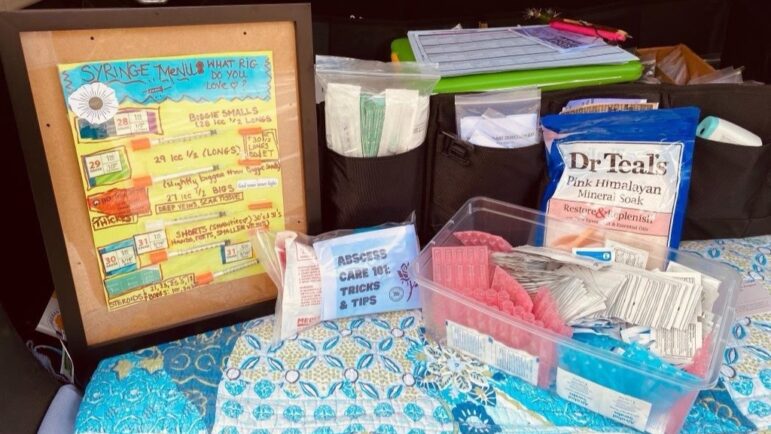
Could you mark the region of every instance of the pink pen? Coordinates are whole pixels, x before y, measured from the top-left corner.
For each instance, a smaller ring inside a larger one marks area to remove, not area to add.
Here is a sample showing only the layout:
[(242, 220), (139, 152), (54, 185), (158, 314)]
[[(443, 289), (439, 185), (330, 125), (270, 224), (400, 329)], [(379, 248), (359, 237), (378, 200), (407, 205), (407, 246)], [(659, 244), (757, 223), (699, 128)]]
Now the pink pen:
[(596, 25), (583, 21), (564, 19), (552, 19), (549, 24), (551, 27), (556, 29), (580, 34), (590, 36), (597, 36), (609, 41), (622, 42), (631, 37), (625, 31), (618, 29)]

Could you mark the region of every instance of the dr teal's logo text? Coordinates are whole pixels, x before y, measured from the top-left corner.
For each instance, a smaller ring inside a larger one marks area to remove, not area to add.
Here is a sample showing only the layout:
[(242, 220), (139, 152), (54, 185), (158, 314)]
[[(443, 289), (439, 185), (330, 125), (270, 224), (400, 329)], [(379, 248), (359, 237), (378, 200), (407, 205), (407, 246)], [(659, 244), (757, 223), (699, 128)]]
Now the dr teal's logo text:
[(625, 159), (621, 153), (606, 153), (602, 155), (602, 158), (594, 159), (583, 153), (579, 152), (571, 152), (569, 161), (570, 169), (587, 170), (591, 172), (619, 173), (623, 174), (664, 175), (667, 173), (667, 161), (661, 160), (659, 154), (646, 154), (647, 158), (636, 160)]

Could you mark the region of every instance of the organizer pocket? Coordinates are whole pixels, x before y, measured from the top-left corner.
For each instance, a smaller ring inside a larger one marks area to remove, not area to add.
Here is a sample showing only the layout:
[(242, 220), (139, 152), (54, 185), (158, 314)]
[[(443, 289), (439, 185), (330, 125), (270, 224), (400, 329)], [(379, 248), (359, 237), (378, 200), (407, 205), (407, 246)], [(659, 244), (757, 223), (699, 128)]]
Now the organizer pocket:
[(419, 211), (423, 193), (425, 169), (425, 144), (407, 152), (392, 156), (363, 158), (345, 157), (326, 148), (324, 197), (325, 229), (355, 228), (376, 225), (388, 222), (401, 222), (406, 220), (412, 211)]
[(467, 199), (476, 196), (483, 196), (533, 208), (537, 207), (540, 187), (545, 175), (544, 147), (541, 143), (522, 148), (500, 149), (477, 146), (457, 139), (450, 133), (441, 130), (437, 135), (434, 150), (431, 196), (428, 209), (430, 234), (423, 234), (432, 236)]
[(590, 87), (549, 92), (544, 93), (542, 97), (542, 114), (555, 114), (560, 112), (569, 101), (579, 99), (598, 98), (646, 99), (649, 102), (656, 102), (660, 103), (660, 108), (666, 107), (666, 102), (664, 99), (660, 88), (656, 86), (637, 84), (621, 84), (614, 85)]
[(771, 233), (771, 145), (767, 144), (762, 147), (749, 147), (716, 142), (696, 137), (690, 191), (683, 239), (692, 239), (741, 237)]
[(713, 84), (675, 87), (671, 86), (664, 88), (671, 107), (695, 106), (700, 108), (702, 118), (712, 115), (730, 121), (760, 136), (765, 144), (761, 147), (749, 147), (716, 142), (696, 137), (690, 192), (683, 235), (684, 239), (724, 238), (753, 236), (771, 233), (771, 151), (771, 118), (768, 114), (771, 110), (771, 87), (743, 85)]

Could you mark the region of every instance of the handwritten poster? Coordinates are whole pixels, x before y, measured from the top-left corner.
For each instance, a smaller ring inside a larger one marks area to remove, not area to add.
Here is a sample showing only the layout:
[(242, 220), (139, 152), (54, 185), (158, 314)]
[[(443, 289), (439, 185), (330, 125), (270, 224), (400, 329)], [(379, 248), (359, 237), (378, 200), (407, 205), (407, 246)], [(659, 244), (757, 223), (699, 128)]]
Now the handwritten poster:
[(108, 61), (58, 65), (59, 73), (73, 135), (108, 309), (112, 310), (151, 299), (184, 292), (203, 285), (234, 280), (262, 272), (248, 239), (248, 230), (257, 228), (284, 229), (281, 167), (278, 152), (275, 89), (271, 52), (246, 52), (211, 55)]

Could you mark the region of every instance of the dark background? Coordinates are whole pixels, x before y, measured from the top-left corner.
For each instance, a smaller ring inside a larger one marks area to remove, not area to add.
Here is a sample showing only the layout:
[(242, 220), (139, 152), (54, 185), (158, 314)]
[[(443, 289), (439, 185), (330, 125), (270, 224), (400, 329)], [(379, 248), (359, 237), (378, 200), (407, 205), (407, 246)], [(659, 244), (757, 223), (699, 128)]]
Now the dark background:
[[(605, 1), (600, 0), (506, 1), (438, 1), (434, 0), (346, 1), (312, 1), (315, 53), (384, 60), (388, 60), (390, 40), (406, 35), (407, 30), (450, 27), (460, 23), (465, 27), (515, 25), (523, 22), (523, 10), (528, 7), (553, 7), (567, 17), (584, 19), (595, 23), (626, 29), (633, 37), (628, 46), (647, 47), (684, 43), (716, 66), (745, 66), (744, 78), (771, 83), (771, 0), (672, 0), (668, 1), (640, 0)], [(0, 303), (23, 338), (40, 342), (48, 339), (34, 331), (53, 288), (29, 186), (4, 77), (0, 86), (0, 106), (4, 148), (3, 161), (5, 220), (5, 256), (10, 257), (3, 274), (5, 278), (0, 290)], [(43, 0), (29, 8), (145, 7), (132, 0)], [(166, 6), (260, 3), (252, 1), (168, 0)]]

